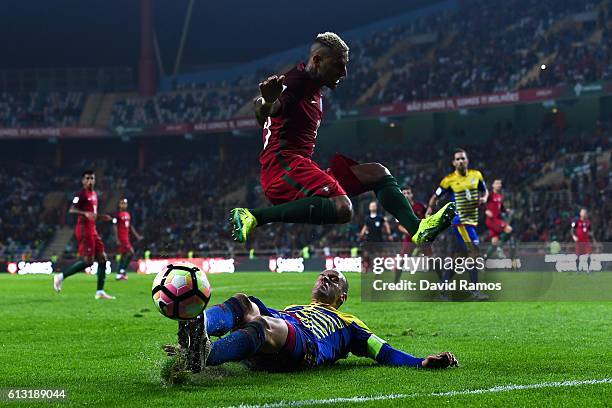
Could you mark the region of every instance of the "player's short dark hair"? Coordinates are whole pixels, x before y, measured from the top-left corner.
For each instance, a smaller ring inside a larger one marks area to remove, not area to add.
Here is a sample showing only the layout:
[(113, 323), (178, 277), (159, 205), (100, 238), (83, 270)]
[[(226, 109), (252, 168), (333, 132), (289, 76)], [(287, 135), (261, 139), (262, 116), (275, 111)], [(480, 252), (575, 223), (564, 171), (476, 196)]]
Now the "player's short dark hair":
[(463, 153), (467, 156), (468, 155), (466, 150), (462, 148), (458, 147), (456, 147), (453, 151), (453, 159), (457, 153)]
[(82, 177), (85, 177), (87, 175), (95, 175), (95, 174), (94, 170), (90, 169), (88, 169), (84, 171), (83, 170)]
[(412, 185), (405, 185), (401, 188), (402, 192), (404, 190), (411, 190), (413, 189)]

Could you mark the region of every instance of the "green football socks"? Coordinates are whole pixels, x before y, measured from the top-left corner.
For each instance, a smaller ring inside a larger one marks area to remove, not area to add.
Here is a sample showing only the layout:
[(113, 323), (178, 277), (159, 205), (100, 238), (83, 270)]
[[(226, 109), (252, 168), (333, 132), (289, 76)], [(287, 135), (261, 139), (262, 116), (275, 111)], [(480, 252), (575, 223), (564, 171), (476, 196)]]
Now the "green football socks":
[(313, 196), (266, 208), (248, 209), (257, 220), (257, 226), (274, 222), (295, 223), (318, 224), (335, 224), (337, 221), (337, 213), (335, 204), (331, 199), (317, 196)]
[(407, 199), (402, 193), (396, 180), (391, 174), (383, 177), (376, 184), (373, 189), (383, 208), (390, 213), (399, 221), (401, 225), (405, 227), (412, 236), (417, 232), (421, 220), (415, 215), (411, 206)]

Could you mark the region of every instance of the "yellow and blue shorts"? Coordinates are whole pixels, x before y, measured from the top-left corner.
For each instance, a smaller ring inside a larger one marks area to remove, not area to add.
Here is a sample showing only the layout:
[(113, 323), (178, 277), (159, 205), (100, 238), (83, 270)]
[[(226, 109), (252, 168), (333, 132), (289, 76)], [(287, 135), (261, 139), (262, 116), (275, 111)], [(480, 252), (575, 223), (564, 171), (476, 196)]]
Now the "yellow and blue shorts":
[(457, 238), (458, 243), (460, 249), (466, 250), (471, 247), (478, 247), (480, 243), (476, 227), (475, 225), (465, 224), (455, 224), (452, 228)]

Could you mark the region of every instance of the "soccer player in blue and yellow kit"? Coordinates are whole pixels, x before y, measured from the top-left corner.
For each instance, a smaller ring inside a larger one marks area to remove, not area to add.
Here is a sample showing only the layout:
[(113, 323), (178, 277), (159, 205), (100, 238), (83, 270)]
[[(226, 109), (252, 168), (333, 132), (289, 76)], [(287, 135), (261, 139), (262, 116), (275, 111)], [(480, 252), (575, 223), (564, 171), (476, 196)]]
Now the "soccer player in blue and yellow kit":
[[(373, 334), (367, 326), (355, 316), (339, 311), (340, 306), (346, 302), (348, 293), (348, 282), (342, 273), (334, 270), (325, 270), (318, 277), (313, 288), (310, 304), (289, 306), (283, 310), (276, 310), (268, 307), (256, 297), (236, 294), (222, 304), (211, 307), (198, 319), (192, 321), (187, 332), (189, 339), (181, 339), (181, 330), (179, 330), (179, 344), (184, 347), (164, 346), (169, 356), (179, 352), (186, 352), (189, 360), (189, 349), (199, 348), (199, 366), (214, 366), (233, 361), (244, 361), (252, 369), (271, 371), (290, 371), (332, 364), (352, 353), (358, 356), (371, 358), (381, 364), (397, 366), (407, 366), (421, 368), (444, 368), (458, 365), (454, 356), (449, 351), (421, 359), (391, 347), (387, 342)], [(211, 343), (207, 335), (222, 336), (230, 332), (227, 336)], [(191, 363), (190, 370), (198, 372)]]
[[(449, 194), (456, 205), (457, 214), (452, 223), (452, 228), (457, 238), (458, 247), (455, 255), (470, 256), (475, 259), (479, 254), (479, 238), (477, 232), (479, 213), (479, 206), (486, 203), (489, 194), (481, 172), (473, 169), (468, 169), (469, 160), (467, 153), (464, 149), (457, 148), (454, 152), (452, 164), (456, 170), (442, 179), (438, 187), (430, 199), (426, 215), (431, 214), (439, 198)], [(472, 267), (469, 271), (471, 283), (478, 283), (478, 270)], [(488, 296), (478, 291), (472, 291), (472, 297), (476, 300), (486, 300)], [(443, 275), (443, 281), (450, 281), (454, 271), (446, 271)]]

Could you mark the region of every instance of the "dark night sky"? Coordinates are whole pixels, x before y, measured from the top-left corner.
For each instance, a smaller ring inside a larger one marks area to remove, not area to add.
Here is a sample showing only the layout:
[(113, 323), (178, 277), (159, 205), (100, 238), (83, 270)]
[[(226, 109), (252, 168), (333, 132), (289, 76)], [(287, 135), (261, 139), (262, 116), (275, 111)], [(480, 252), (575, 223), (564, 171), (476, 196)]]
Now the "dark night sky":
[[(246, 61), (307, 43), (317, 31), (331, 30), (340, 32), (411, 10), (417, 6), (436, 2), (423, 0), (373, 0), (243, 1), (228, 0), (222, 1), (196, 0), (190, 29), (183, 60), (185, 65)], [(139, 0), (3, 0), (0, 9), (0, 33), (2, 52), (1, 68), (132, 66), (136, 64), (139, 51)], [(155, 25), (166, 70), (173, 64), (188, 2), (187, 0), (155, 0)]]

